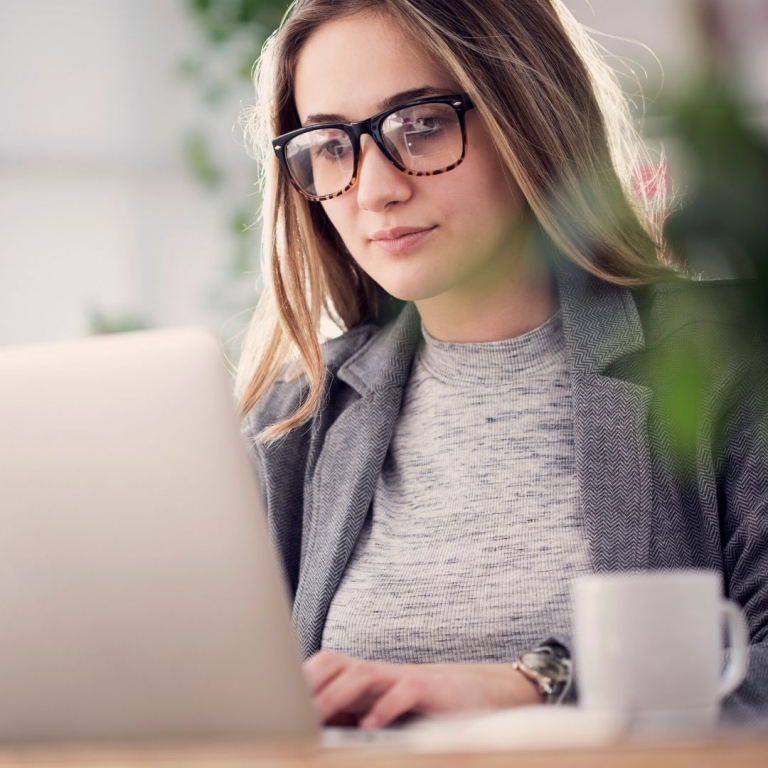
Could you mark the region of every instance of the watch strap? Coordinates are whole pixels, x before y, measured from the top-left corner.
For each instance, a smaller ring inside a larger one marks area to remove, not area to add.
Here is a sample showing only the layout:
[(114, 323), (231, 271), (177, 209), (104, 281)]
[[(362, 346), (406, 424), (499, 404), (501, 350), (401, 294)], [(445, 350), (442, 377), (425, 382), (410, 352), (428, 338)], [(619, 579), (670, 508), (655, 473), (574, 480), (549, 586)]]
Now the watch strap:
[(570, 689), (572, 678), (572, 669), (571, 662), (566, 649), (562, 645), (555, 648), (545, 644), (529, 652), (521, 653), (511, 665), (537, 686), (540, 694), (544, 697), (547, 704), (554, 705), (560, 704)]

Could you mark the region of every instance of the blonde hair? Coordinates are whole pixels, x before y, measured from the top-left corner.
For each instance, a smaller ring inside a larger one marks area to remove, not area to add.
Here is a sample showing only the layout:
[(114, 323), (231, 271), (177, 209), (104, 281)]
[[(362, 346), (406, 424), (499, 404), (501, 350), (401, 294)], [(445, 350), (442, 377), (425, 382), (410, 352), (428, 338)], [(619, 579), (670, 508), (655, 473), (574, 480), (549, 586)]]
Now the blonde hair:
[(560, 255), (603, 280), (631, 287), (669, 278), (674, 272), (664, 262), (659, 198), (647, 199), (646, 185), (636, 183), (649, 163), (615, 74), (604, 62), (594, 42), (559, 0), (298, 0), (289, 9), (279, 30), (268, 40), (256, 69), (257, 105), (246, 115), (246, 128), (262, 171), (263, 270), (265, 289), (246, 338), (236, 388), (245, 415), (291, 363), (307, 377), (307, 395), (300, 407), (288, 418), (263, 430), (259, 439), (274, 439), (307, 420), (320, 407), (325, 374), (318, 329), (324, 309), (346, 330), (378, 317), (383, 292), (356, 264), (320, 206), (301, 197), (282, 174), (269, 142), (273, 137), (300, 127), (293, 97), (293, 73), (301, 47), (318, 27), (333, 20), (365, 13), (380, 13), (394, 20), (418, 42), (425, 54), (441, 65), (471, 97), (506, 169), (517, 183), (539, 225)]

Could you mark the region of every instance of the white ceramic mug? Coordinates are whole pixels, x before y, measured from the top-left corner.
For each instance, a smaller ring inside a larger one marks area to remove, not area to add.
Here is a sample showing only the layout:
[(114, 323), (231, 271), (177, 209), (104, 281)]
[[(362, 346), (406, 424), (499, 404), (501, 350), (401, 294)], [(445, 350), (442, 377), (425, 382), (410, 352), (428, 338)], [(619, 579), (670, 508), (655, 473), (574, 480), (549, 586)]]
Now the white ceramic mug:
[[(631, 725), (639, 729), (674, 730), (711, 727), (717, 722), (720, 700), (739, 686), (746, 674), (748, 662), (748, 631), (740, 609), (732, 602), (722, 598), (720, 576), (714, 572), (698, 570), (587, 575), (576, 579), (573, 586), (574, 632), (574, 657), (581, 706), (624, 714)], [(728, 628), (729, 643), (728, 661), (724, 668), (723, 626)]]

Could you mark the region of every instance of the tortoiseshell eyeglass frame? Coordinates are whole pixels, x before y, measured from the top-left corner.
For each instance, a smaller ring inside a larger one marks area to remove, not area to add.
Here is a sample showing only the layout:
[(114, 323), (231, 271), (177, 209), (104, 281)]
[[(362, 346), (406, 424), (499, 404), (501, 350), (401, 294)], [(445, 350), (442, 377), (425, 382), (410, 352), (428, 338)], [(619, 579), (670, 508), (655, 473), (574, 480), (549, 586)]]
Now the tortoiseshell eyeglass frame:
[[(360, 151), (360, 141), (363, 134), (368, 134), (391, 164), (405, 174), (415, 176), (430, 176), (445, 173), (457, 167), (464, 160), (466, 149), (465, 112), (475, 107), (468, 94), (457, 94), (419, 99), (394, 106), (363, 121), (350, 123), (325, 123), (312, 125), (280, 135), (272, 141), (272, 146), (284, 172), (290, 182), (303, 197), (312, 202), (319, 202), (336, 198), (350, 190), (357, 182)], [(426, 104), (447, 104), (453, 107), (458, 117), (462, 139), (462, 148), (460, 157), (453, 163), (445, 167), (429, 171), (411, 171), (396, 160), (385, 145), (380, 129), (383, 121), (392, 114), (403, 109)], [(295, 137), (313, 130), (335, 128), (344, 131), (351, 139), (353, 151), (353, 167), (350, 182), (341, 190), (328, 195), (316, 196), (311, 195), (302, 188), (293, 177), (285, 156), (285, 145)]]

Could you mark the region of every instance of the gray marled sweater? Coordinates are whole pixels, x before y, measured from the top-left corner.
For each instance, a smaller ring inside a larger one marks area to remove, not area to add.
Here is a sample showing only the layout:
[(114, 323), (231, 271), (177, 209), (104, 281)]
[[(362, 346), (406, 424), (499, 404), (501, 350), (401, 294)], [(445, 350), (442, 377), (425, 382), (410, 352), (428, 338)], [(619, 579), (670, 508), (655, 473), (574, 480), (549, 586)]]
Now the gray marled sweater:
[(560, 318), (557, 314), (540, 327), (520, 337), (492, 343), (451, 344), (438, 341), (428, 335), (417, 353), (392, 441), (377, 484), (371, 510), (329, 610), (322, 647), (363, 658), (408, 663), (512, 660), (518, 652), (535, 647), (548, 633), (570, 633), (570, 579), (590, 570), (588, 547), (576, 476), (571, 385)]

